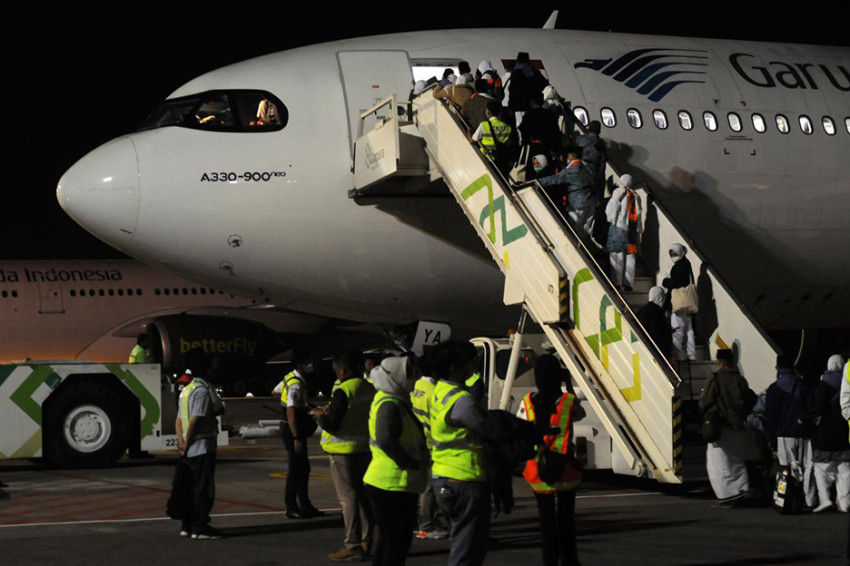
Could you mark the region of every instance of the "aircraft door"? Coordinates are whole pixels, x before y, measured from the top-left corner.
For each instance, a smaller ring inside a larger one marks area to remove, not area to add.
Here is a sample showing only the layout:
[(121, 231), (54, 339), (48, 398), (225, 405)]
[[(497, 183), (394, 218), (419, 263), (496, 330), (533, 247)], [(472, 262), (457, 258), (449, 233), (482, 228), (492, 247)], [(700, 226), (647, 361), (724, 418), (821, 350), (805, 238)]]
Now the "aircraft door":
[(398, 101), (407, 101), (412, 87), (412, 73), (407, 51), (342, 51), (337, 53), (343, 85), (348, 121), (350, 149), (353, 153), (356, 140), (360, 113), (370, 108), (387, 96), (395, 94)]
[(39, 314), (60, 314), (65, 312), (63, 303), (61, 286), (59, 282), (38, 281), (39, 293)]

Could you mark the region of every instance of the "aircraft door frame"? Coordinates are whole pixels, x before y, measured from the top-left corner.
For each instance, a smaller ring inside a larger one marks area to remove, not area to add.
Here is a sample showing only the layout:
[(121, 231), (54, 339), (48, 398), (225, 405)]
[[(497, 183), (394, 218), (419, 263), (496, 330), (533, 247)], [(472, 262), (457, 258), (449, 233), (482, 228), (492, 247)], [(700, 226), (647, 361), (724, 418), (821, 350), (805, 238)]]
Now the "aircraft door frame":
[(60, 282), (38, 281), (39, 297), (39, 314), (62, 314), (65, 312), (62, 294), (62, 288)]
[(408, 52), (403, 50), (348, 50), (337, 52), (337, 57), (348, 119), (348, 130), (350, 150), (353, 158), (360, 114), (388, 96), (395, 94), (398, 101), (407, 101), (412, 85), (412, 69)]

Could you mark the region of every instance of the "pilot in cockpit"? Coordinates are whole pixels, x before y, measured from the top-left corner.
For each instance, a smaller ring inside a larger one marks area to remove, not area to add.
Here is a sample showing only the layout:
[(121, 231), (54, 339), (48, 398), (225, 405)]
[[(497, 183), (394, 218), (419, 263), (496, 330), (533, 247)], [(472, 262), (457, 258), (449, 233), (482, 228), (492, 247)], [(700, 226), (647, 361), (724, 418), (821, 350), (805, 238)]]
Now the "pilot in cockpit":
[(256, 119), (250, 122), (250, 126), (266, 126), (278, 123), (277, 109), (274, 103), (265, 97), (259, 102), (256, 115)]

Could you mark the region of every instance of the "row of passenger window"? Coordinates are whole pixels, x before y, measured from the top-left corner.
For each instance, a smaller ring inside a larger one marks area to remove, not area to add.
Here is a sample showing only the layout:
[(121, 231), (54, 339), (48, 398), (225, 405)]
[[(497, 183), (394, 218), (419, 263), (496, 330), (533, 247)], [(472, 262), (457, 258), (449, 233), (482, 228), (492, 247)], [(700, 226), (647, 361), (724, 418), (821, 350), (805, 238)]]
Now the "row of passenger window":
[[(639, 109), (631, 108), (626, 111), (627, 121), (632, 128), (643, 128), (643, 118)], [(727, 112), (727, 121), (729, 128), (734, 132), (741, 132), (744, 127), (744, 121), (737, 112)], [(615, 112), (611, 108), (605, 107), (600, 110), (601, 122), (607, 127), (612, 128), (617, 125), (617, 118)], [(768, 121), (761, 113), (753, 113), (751, 117), (753, 128), (757, 133), (765, 133), (768, 128)], [(684, 130), (692, 130), (694, 126), (694, 121), (690, 112), (681, 109), (677, 115), (679, 126)], [(660, 109), (652, 110), (652, 120), (658, 129), (667, 129), (669, 124), (666, 112)], [(718, 131), (719, 123), (715, 113), (706, 110), (702, 115), (704, 127), (710, 131)], [(788, 134), (791, 130), (790, 120), (784, 114), (775, 114), (776, 129), (781, 133)], [(807, 115), (800, 115), (798, 119), (799, 129), (805, 134), (809, 135), (814, 133), (813, 121)], [(838, 129), (835, 120), (828, 116), (823, 116), (821, 120), (823, 131), (828, 135), (835, 135)], [(584, 108), (579, 106), (574, 109), (575, 116), (585, 127), (590, 120), (588, 111)], [(850, 116), (844, 119), (845, 129), (850, 135)]]
[(126, 289), (118, 288), (120, 289), (78, 289), (80, 290), (73, 289), (69, 290), (69, 296), (74, 297), (115, 296), (135, 296), (133, 295), (139, 296), (143, 295), (142, 289), (135, 289), (130, 288)]
[(18, 296), (18, 292), (19, 291), (15, 290), (10, 291), (4, 290), (0, 293), (1, 298), (17, 298)]
[(187, 288), (164, 288), (163, 289), (157, 288), (154, 291), (156, 295), (190, 295), (188, 294), (197, 295), (207, 295), (224, 294), (224, 291), (217, 291), (211, 288)]
[[(111, 289), (72, 289), (68, 292), (71, 297), (120, 296), (143, 296), (143, 290), (139, 288), (134, 289), (130, 288), (125, 289), (121, 288)], [(209, 288), (154, 288), (154, 294), (158, 296), (163, 295), (207, 295), (224, 294), (224, 292)], [(17, 291), (12, 291), (13, 296), (17, 296)], [(3, 297), (5, 297), (6, 291), (3, 291)]]

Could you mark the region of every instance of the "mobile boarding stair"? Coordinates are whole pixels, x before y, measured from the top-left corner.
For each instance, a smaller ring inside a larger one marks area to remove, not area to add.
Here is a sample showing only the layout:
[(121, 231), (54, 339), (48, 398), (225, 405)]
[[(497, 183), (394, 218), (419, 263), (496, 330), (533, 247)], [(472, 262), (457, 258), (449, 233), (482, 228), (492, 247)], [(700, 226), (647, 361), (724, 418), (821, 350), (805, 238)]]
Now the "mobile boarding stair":
[[(694, 395), (654, 345), (624, 298), (615, 289), (589, 250), (536, 182), (514, 189), (479, 150), (467, 140), (465, 125), (452, 109), (426, 91), (413, 101), (414, 127), (424, 141), (432, 168), (436, 167), (505, 277), (504, 302), (509, 305), (521, 304), (547, 336), (587, 398), (626, 464), (638, 477), (653, 477), (664, 483), (682, 483), (683, 426), (681, 397)], [(733, 322), (717, 325), (728, 333), (728, 343), (713, 334), (717, 347), (738, 346), (739, 364), (758, 392), (774, 379), (763, 370), (773, 367), (775, 347), (717, 277), (712, 282), (717, 312)], [(692, 251), (694, 246), (662, 210), (657, 212), (661, 250), (674, 241), (685, 242)], [(375, 130), (392, 143), (391, 129), (398, 116), (389, 115)], [(356, 142), (355, 179), (359, 157), (367, 145), (374, 154), (374, 144), (368, 144), (370, 132)], [(396, 149), (399, 135), (411, 135), (411, 125), (395, 125)], [(358, 188), (375, 182), (374, 159), (368, 181), (357, 180)], [(697, 253), (688, 253), (697, 274), (702, 261)], [(396, 155), (398, 165), (404, 163), (404, 156)], [(619, 178), (612, 168), (608, 175)]]

